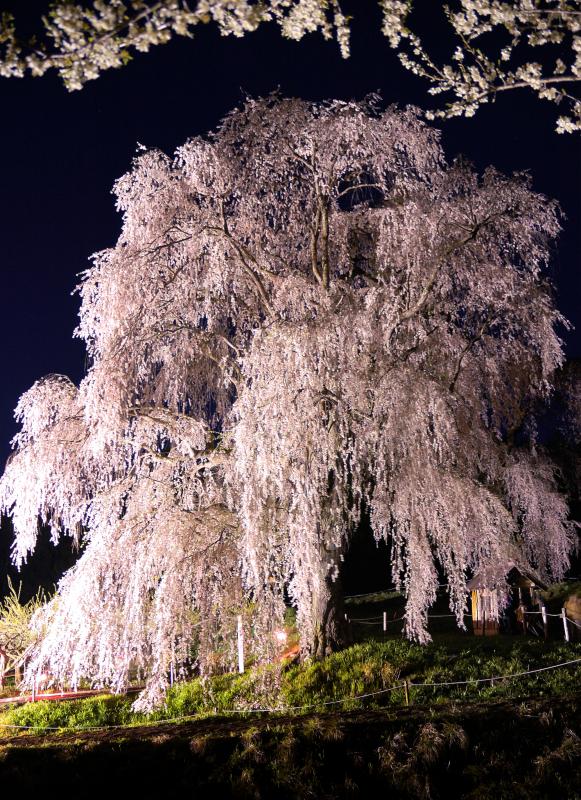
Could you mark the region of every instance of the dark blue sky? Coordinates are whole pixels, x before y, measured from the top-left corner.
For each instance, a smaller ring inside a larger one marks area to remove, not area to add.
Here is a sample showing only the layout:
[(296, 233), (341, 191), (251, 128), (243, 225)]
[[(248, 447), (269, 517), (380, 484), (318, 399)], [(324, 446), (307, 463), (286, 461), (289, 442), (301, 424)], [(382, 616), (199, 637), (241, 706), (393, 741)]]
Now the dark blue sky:
[[(402, 69), (380, 32), (380, 14), (373, 0), (353, 2), (354, 20), (351, 59), (341, 60), (336, 42), (325, 42), (317, 34), (297, 43), (283, 40), (275, 27), (266, 27), (241, 39), (220, 37), (213, 26), (203, 26), (193, 41), (181, 40), (139, 56), (126, 69), (108, 72), (79, 92), (68, 93), (55, 75), (40, 79), (0, 80), (1, 145), (0, 246), (2, 384), (0, 391), (0, 461), (9, 453), (9, 440), (16, 430), (11, 414), (20, 394), (38, 378), (50, 372), (66, 373), (78, 382), (84, 371), (83, 345), (72, 337), (79, 301), (71, 293), (92, 252), (114, 244), (120, 228), (110, 192), (114, 180), (129, 168), (137, 142), (170, 152), (190, 136), (207, 132), (247, 93), (259, 96), (280, 87), (282, 93), (311, 99), (356, 98), (379, 89), (387, 103), (430, 103), (424, 82)], [(581, 139), (554, 133), (555, 108), (524, 93), (504, 93), (495, 104), (484, 108), (472, 119), (457, 119), (442, 124), (444, 146), (450, 158), (462, 152), (481, 169), (490, 163), (504, 171), (531, 170), (536, 189), (559, 200), (567, 217), (552, 268), (560, 308), (578, 327), (565, 336), (569, 356), (581, 357), (581, 314), (579, 306), (579, 254), (581, 250)], [(423, 1), (428, 12), (420, 21), (433, 45), (444, 50), (452, 45), (438, 26), (439, 3)], [(25, 26), (38, 14), (39, 3), (0, 0), (0, 10), (12, 9)]]

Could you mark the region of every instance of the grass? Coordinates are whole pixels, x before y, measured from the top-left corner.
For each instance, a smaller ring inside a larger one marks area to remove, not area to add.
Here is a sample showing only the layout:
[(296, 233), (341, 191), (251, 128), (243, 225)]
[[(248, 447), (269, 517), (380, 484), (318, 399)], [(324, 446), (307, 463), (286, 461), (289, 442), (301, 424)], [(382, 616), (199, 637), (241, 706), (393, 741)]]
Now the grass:
[[(232, 674), (176, 685), (169, 690), (165, 705), (150, 715), (134, 713), (130, 697), (95, 696), (76, 701), (31, 703), (0, 713), (0, 771), (3, 791), (18, 790), (19, 795), (103, 796), (129, 780), (133, 793), (143, 798), (180, 798), (187, 795), (286, 800), (391, 796), (415, 799), (526, 800), (555, 797), (581, 799), (579, 720), (581, 716), (580, 665), (482, 684), (410, 687), (410, 707), (405, 707), (403, 690), (384, 691), (406, 680), (415, 683), (439, 683), (518, 673), (581, 657), (581, 644), (508, 636), (482, 638), (456, 632), (435, 633), (433, 643), (424, 647), (368, 629), (366, 639), (317, 663), (255, 668), (242, 675)], [(1, 724), (32, 726), (22, 736)], [(265, 706), (281, 709), (277, 714), (251, 713)], [(334, 701), (380, 691), (364, 700)]]
[(565, 697), (432, 707), (420, 706), (271, 718), (197, 720), (175, 725), (47, 737), (22, 737), (0, 744), (0, 766), (3, 792), (25, 796), (104, 797), (129, 782), (132, 797), (168, 799), (187, 796), (290, 800), (305, 798), (397, 797), (412, 800), (503, 800), (522, 800), (581, 797), (581, 742), (575, 730), (581, 715), (581, 692)]
[[(0, 724), (33, 727), (36, 731), (57, 728), (85, 729), (103, 726), (133, 725), (191, 716), (204, 717), (240, 712), (252, 712), (265, 707), (298, 713), (331, 710), (349, 711), (364, 708), (399, 707), (405, 702), (402, 688), (386, 691), (406, 680), (415, 683), (450, 683), (525, 672), (581, 657), (581, 643), (546, 642), (532, 638), (502, 636), (485, 638), (456, 634), (440, 636), (429, 646), (417, 645), (399, 637), (370, 640), (356, 644), (319, 662), (284, 667), (272, 666), (253, 669), (241, 675), (223, 675), (176, 685), (168, 691), (165, 705), (150, 715), (138, 714), (131, 709), (132, 699), (124, 696), (99, 696), (58, 703), (43, 701), (23, 705), (0, 713)], [(446, 686), (411, 686), (411, 703), (431, 705), (534, 697), (563, 696), (576, 691), (580, 685), (581, 668), (581, 664), (510, 679)], [(348, 698), (371, 693), (380, 693), (362, 700)]]

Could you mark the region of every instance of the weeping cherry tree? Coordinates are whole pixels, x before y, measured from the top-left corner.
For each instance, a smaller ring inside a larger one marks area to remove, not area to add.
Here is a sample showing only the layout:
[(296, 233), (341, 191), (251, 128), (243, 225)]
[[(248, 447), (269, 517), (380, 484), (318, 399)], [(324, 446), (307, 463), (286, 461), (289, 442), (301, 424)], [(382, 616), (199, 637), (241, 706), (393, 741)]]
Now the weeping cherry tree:
[(553, 467), (534, 437), (534, 411), (551, 392), (552, 375), (564, 359), (556, 327), (563, 323), (544, 274), (550, 246), (559, 229), (557, 205), (531, 190), (527, 175), (504, 176), (490, 167), (481, 177), (464, 161), (446, 164), (436, 131), (420, 121), (416, 110), (383, 109), (378, 101), (313, 103), (275, 97), (245, 102), (209, 136), (188, 140), (171, 159), (159, 151), (142, 151), (114, 189), (124, 225), (116, 247), (97, 254), (82, 279), (79, 335), (86, 343), (90, 366), (79, 388), (63, 376), (47, 376), (22, 396), (15, 412), (22, 426), (0, 485), (0, 501), (16, 527), (14, 558), (19, 563), (34, 549), (39, 523), (82, 544), (82, 557), (64, 579), (41, 621), (44, 632), (29, 668), (75, 684), (82, 676), (121, 689), (135, 666), (147, 675), (143, 706), (157, 701), (166, 686), (168, 666), (196, 657), (202, 671), (231, 664), (233, 615), (252, 607), (248, 638), (258, 658), (270, 658), (287, 598), (296, 606), (303, 656), (319, 657), (345, 640), (339, 577), (352, 533), (366, 514), (375, 537), (391, 545), (392, 580), (406, 593), (405, 633), (420, 642), (428, 641), (427, 610), (435, 598), (440, 570), (447, 578), (451, 608), (462, 626), (469, 570), (497, 569), (514, 558), (558, 579), (566, 569), (573, 535)]

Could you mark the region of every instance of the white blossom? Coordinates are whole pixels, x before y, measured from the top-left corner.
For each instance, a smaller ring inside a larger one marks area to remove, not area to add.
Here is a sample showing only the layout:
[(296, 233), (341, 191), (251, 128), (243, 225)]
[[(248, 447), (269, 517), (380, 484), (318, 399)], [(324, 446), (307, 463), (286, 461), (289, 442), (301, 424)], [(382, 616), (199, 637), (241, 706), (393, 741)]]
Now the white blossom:
[(286, 591), (297, 608), (303, 655), (318, 655), (340, 639), (341, 617), (336, 601), (340, 566), (364, 511), (369, 514), (373, 534), (392, 547), (392, 579), (406, 592), (406, 632), (418, 641), (427, 641), (426, 613), (435, 596), (439, 566), (448, 578), (451, 608), (462, 626), (467, 573), (519, 559), (558, 579), (567, 567), (572, 532), (551, 466), (536, 443), (515, 445), (515, 436), (548, 393), (564, 354), (555, 327), (562, 322), (543, 275), (551, 241), (559, 231), (556, 204), (531, 190), (527, 176), (506, 177), (491, 168), (479, 178), (466, 163), (445, 164), (437, 133), (420, 121), (417, 110), (382, 110), (377, 99), (315, 104), (273, 96), (247, 102), (208, 137), (191, 139), (171, 157), (142, 149), (115, 189), (124, 224), (116, 246), (98, 254), (82, 279), (79, 335), (87, 345), (90, 367), (79, 388), (62, 376), (48, 376), (22, 396), (16, 411), (22, 427), (0, 485), (0, 506), (14, 518), (17, 561), (34, 549), (39, 518), (53, 533), (71, 535), (84, 550), (39, 623), (45, 631), (28, 672), (47, 670), (59, 681), (91, 680), (121, 689), (135, 668), (148, 678), (144, 707), (160, 699), (170, 662), (186, 667), (193, 659), (206, 671), (233, 665), (235, 615), (246, 614), (249, 648), (259, 658), (269, 658)]
[[(532, 89), (541, 99), (550, 100), (567, 109), (556, 125), (559, 132), (579, 131), (581, 124), (577, 98), (566, 90), (569, 84), (578, 82), (581, 74), (581, 0), (544, 0), (534, 3), (529, 0), (459, 0), (454, 10), (443, 8), (458, 44), (448, 64), (437, 64), (419, 37), (409, 28), (414, 19), (414, 0), (378, 0), (382, 15), (382, 31), (406, 68), (429, 81), (431, 94), (443, 94), (452, 98), (444, 108), (428, 112), (443, 117), (472, 116), (481, 104), (495, 98), (499, 92), (521, 88)], [(298, 41), (308, 34), (320, 32), (326, 40), (335, 37), (344, 58), (350, 54), (350, 18), (343, 13), (339, 0), (265, 0), (259, 3), (252, 0), (199, 0), (191, 4), (182, 0), (92, 2), (92, 7), (61, 1), (54, 3), (49, 16), (43, 20), (47, 41), (25, 46), (17, 40), (13, 16), (5, 12), (0, 19), (0, 76), (21, 77), (28, 71), (36, 77), (56, 68), (69, 90), (78, 89), (107, 69), (123, 67), (131, 58), (132, 51), (147, 52), (151, 47), (169, 42), (174, 35), (192, 37), (198, 24), (214, 22), (222, 35), (244, 36), (265, 22), (277, 22), (284, 37)], [(559, 52), (553, 69), (543, 72), (531, 56), (535, 48), (550, 46)], [(509, 36), (509, 43), (494, 51), (488, 49), (491, 31)]]

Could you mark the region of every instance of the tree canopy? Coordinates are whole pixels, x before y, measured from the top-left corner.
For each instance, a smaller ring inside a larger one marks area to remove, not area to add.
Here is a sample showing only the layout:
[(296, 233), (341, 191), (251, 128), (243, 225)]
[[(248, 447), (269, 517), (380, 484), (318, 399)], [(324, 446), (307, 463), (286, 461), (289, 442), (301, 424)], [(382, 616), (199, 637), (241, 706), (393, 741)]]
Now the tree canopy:
[(339, 575), (352, 532), (366, 513), (374, 535), (391, 545), (393, 581), (406, 593), (405, 632), (418, 641), (428, 641), (427, 614), (443, 570), (458, 623), (463, 626), (467, 573), (517, 561), (558, 579), (566, 569), (573, 536), (565, 502), (556, 489), (555, 470), (535, 438), (535, 409), (551, 393), (552, 377), (564, 358), (556, 327), (565, 322), (555, 307), (544, 271), (559, 224), (556, 204), (531, 190), (527, 175), (504, 176), (491, 167), (480, 177), (466, 162), (445, 163), (437, 131), (423, 123), (415, 110), (382, 109), (378, 99), (315, 104), (275, 96), (246, 102), (207, 137), (188, 140), (172, 157), (144, 149), (114, 188), (124, 225), (116, 246), (97, 254), (79, 286), (81, 306), (78, 334), (86, 343), (90, 367), (79, 388), (64, 376), (48, 375), (22, 396), (15, 412), (22, 426), (0, 485), (0, 506), (14, 518), (16, 560), (22, 560), (35, 546), (38, 521), (83, 543), (84, 552), (41, 619), (44, 633), (29, 670), (47, 670), (59, 680), (91, 679), (123, 687), (133, 666), (147, 673), (145, 704), (155, 701), (166, 684), (168, 665), (196, 657), (206, 671), (231, 658), (233, 615), (251, 607), (248, 636), (256, 656), (270, 658), (287, 596), (296, 607), (303, 654), (317, 657), (342, 640)]
[[(447, 99), (446, 107), (430, 112), (430, 116), (472, 116), (481, 104), (493, 101), (500, 91), (530, 89), (540, 98), (557, 104), (560, 111), (556, 131), (563, 133), (581, 129), (581, 100), (569, 89), (581, 80), (581, 2), (575, 0), (461, 0), (453, 6), (442, 6), (456, 48), (447, 60), (437, 59), (415, 30), (417, 20), (414, 0), (377, 0), (382, 13), (382, 30), (404, 67), (429, 81), (431, 94), (442, 95)], [(144, 52), (177, 36), (192, 37), (198, 24), (215, 22), (223, 35), (243, 36), (265, 22), (276, 21), (284, 37), (300, 41), (306, 33), (321, 32), (326, 39), (336, 38), (343, 57), (349, 57), (351, 16), (342, 12), (340, 0), (268, 0), (258, 3), (247, 0), (198, 0), (194, 5), (180, 0), (95, 1), (89, 6), (62, 0), (52, 3), (50, 13), (42, 19), (45, 39), (36, 38), (28, 45), (18, 40), (13, 16), (5, 12), (0, 21), (0, 75), (11, 77), (27, 74), (40, 75), (55, 68), (69, 89), (79, 89), (106, 69), (122, 67), (132, 58), (132, 51)]]

